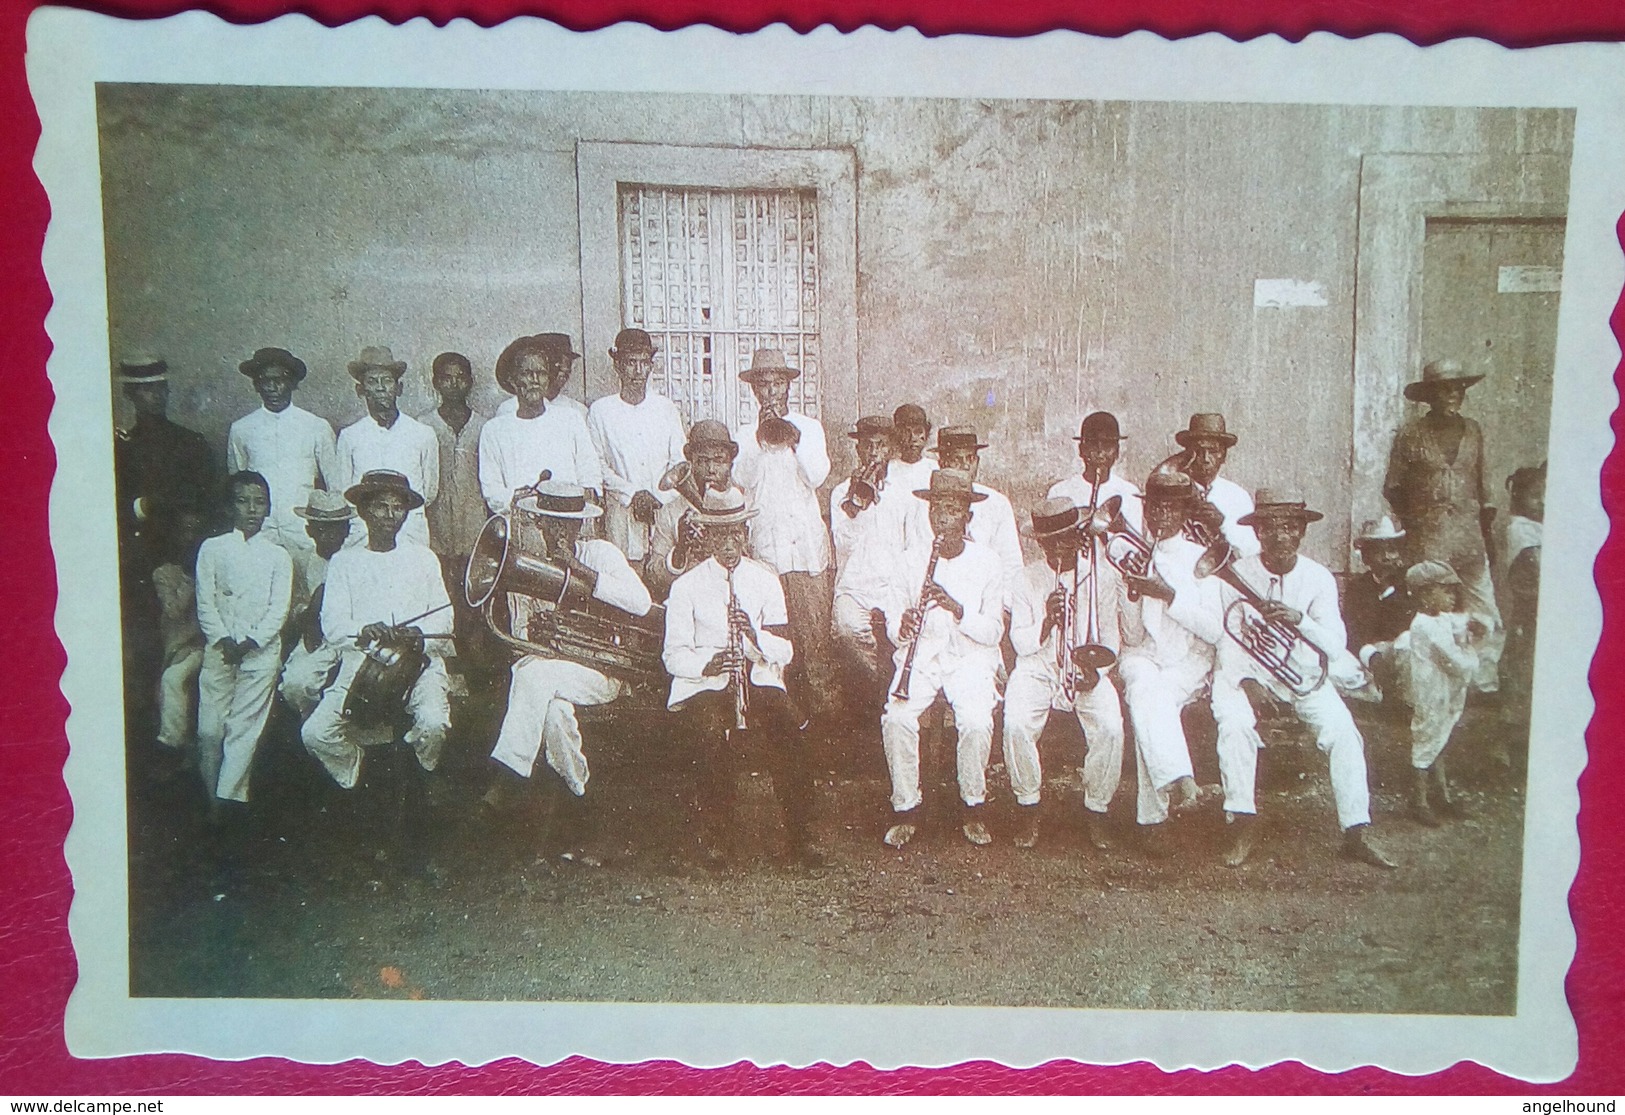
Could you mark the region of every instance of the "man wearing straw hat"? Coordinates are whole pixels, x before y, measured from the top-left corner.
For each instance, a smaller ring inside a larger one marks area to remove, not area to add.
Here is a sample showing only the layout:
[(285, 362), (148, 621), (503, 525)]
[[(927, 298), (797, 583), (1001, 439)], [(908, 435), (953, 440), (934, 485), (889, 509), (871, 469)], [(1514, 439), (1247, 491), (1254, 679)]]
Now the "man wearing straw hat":
[(392, 743), (392, 727), (360, 727), (347, 722), (344, 711), (351, 684), (365, 660), (362, 648), (389, 639), (428, 655), (428, 665), (406, 696), (406, 711), (411, 723), (404, 737), (424, 771), (435, 770), (450, 723), (446, 673), (442, 658), (449, 649), (453, 615), (438, 559), (426, 546), (401, 536), (409, 515), (421, 509), (425, 501), (403, 474), (385, 470), (369, 471), (344, 493), (367, 527), (363, 543), (340, 550), (329, 563), (320, 615), (323, 637), (339, 658), (338, 673), (301, 729), (304, 745), (344, 790), (355, 788), (360, 775), (364, 747)]
[(513, 413), (500, 412), (483, 427), (479, 447), (479, 472), (482, 495), (492, 515), (506, 512), (517, 492), (536, 484), (544, 471), (556, 482), (577, 484), (595, 494), (603, 488), (602, 466), (581, 412), (549, 400), (550, 370), (556, 363), (559, 334), (541, 334), (516, 338), (500, 353), (494, 370), (498, 385), (515, 396), (518, 403)]
[(239, 372), (250, 380), (263, 406), (231, 423), (227, 441), (227, 467), (232, 473), (248, 469), (263, 475), (271, 486), (271, 515), (264, 529), (268, 538), (283, 546), (295, 559), (311, 550), (311, 539), (295, 510), (304, 505), (311, 491), (320, 483), (336, 485), (337, 465), (335, 435), (327, 420), (293, 404), (294, 393), (307, 377), (306, 363), (284, 348), (262, 347), (239, 364)]
[(1382, 492), (1407, 536), (1409, 562), (1432, 560), (1448, 563), (1461, 579), (1465, 609), (1490, 631), (1480, 647), (1475, 687), (1488, 693), (1498, 689), (1498, 668), (1505, 632), (1494, 596), (1489, 559), (1489, 538), (1496, 510), (1489, 499), (1485, 470), (1483, 434), (1478, 422), (1461, 414), (1467, 390), (1485, 377), (1467, 374), (1455, 359), (1428, 362), (1420, 379), (1405, 386), (1405, 398), (1428, 406), (1428, 413), (1408, 420), (1395, 437)]
[(1196, 501), (1192, 510), (1193, 516), (1205, 521), (1211, 529), (1219, 530), (1244, 556), (1258, 553), (1258, 542), (1253, 532), (1240, 524), (1239, 519), (1253, 509), (1250, 495), (1243, 487), (1220, 474), (1230, 451), (1238, 442), (1237, 436), (1228, 431), (1224, 415), (1217, 413), (1192, 414), (1186, 430), (1175, 432), (1174, 439), (1182, 450), (1183, 465), (1175, 466), (1190, 477), (1195, 487)]
[(286, 640), (291, 648), (282, 670), (279, 692), (303, 720), (310, 716), (338, 665), (338, 651), (323, 638), (320, 618), (327, 571), (331, 559), (342, 549), (352, 531), (353, 509), (342, 494), (318, 489), (310, 492), (305, 505), (295, 509), (296, 518), (303, 520), (313, 548), (299, 550), (294, 565), (294, 589)]
[(737, 780), (746, 757), (740, 731), (758, 742), (784, 813), (790, 854), (805, 866), (818, 867), (824, 861), (813, 845), (811, 826), (812, 789), (804, 731), (798, 731), (785, 691), (784, 673), (794, 656), (780, 578), (764, 563), (748, 557), (749, 522), (759, 514), (732, 493), (707, 490), (697, 513), (707, 557), (676, 580), (667, 603), (663, 663), (673, 678), (667, 707), (678, 715), (679, 730), (694, 748), (698, 762), (697, 802), (704, 853), (712, 866), (724, 866), (731, 857)]
[(1391, 651), (1393, 641), (1409, 628), (1416, 610), (1406, 587), (1405, 533), (1387, 514), (1363, 524), (1353, 543), (1367, 569), (1365, 573), (1349, 578), (1343, 594), (1343, 611), (1348, 632), (1348, 647), (1373, 674), (1379, 688), (1386, 696), (1390, 694), (1392, 675)]
[[(430, 548), (430, 529), (422, 505), (435, 499), (439, 488), (439, 445), (433, 430), (398, 409), (406, 363), (395, 359), (387, 346), (369, 346), (347, 365), (358, 395), (364, 402), (368, 413), (339, 433), (337, 440), (337, 466), (331, 489), (343, 490), (356, 484), (367, 472), (380, 470), (402, 474), (421, 498), (402, 528), (402, 540)], [(357, 546), (367, 541), (360, 533), (353, 533), (346, 545)]]
[(961, 828), (966, 840), (982, 846), (993, 841), (985, 823), (986, 779), (997, 696), (995, 676), (1000, 663), (999, 643), (1004, 631), (1005, 575), (997, 554), (968, 537), (972, 505), (989, 497), (975, 489), (969, 473), (941, 468), (931, 474), (929, 487), (912, 493), (928, 503), (933, 543), (911, 545), (895, 563), (884, 609), (888, 635), (896, 647), (891, 695), (881, 719), (882, 740), (891, 780), (894, 821), (883, 838), (886, 845), (902, 849), (917, 833), (914, 812), (922, 803), (919, 750), (919, 718), (941, 692), (952, 706), (957, 733), (957, 781), (963, 808)]
[[(532, 778), (538, 757), (543, 757), (569, 794), (567, 807), (576, 812), (566, 842), (578, 845), (570, 850), (586, 855), (583, 846), (591, 843), (587, 815), (574, 804), (585, 797), (590, 772), (575, 711), (578, 707), (608, 704), (625, 692), (624, 683), (582, 662), (527, 653), (512, 664), (508, 705), (491, 758), (498, 768), (485, 801), (500, 806), (512, 781)], [(652, 598), (619, 549), (606, 540), (579, 538), (583, 523), (600, 515), (602, 509), (586, 500), (585, 488), (551, 481), (539, 484), (523, 506), (537, 512), (548, 561), (568, 569), (573, 579), (590, 588), (592, 599), (631, 615), (646, 616), (652, 605)], [(534, 643), (533, 621), (521, 631)]]

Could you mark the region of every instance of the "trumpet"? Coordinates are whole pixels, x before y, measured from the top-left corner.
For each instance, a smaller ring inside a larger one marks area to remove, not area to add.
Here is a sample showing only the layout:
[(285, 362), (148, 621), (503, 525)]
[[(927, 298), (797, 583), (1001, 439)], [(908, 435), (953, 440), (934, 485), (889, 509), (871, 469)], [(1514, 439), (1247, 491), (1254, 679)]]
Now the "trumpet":
[(676, 491), (692, 508), (680, 516), (676, 540), (671, 552), (667, 557), (668, 571), (679, 576), (701, 560), (700, 543), (703, 533), (693, 513), (703, 506), (703, 490), (695, 477), (690, 462), (685, 460), (675, 464), (664, 473), (657, 484), (661, 491)]
[[(1099, 642), (1099, 575), (1098, 552), (1094, 533), (1080, 530), (1080, 541), (1088, 547), (1090, 564), (1090, 591), (1083, 646), (1072, 646), (1071, 641), (1075, 616), (1080, 561), (1074, 561), (1071, 587), (1063, 598), (1062, 623), (1057, 641), (1058, 668), (1061, 674), (1063, 694), (1070, 702), (1080, 690), (1091, 691), (1098, 685), (1101, 672), (1115, 663), (1117, 654)], [(1085, 517), (1092, 527), (1099, 512), (1099, 486), (1102, 478), (1098, 474), (1094, 480), (1090, 506)], [(1120, 497), (1119, 502), (1109, 520), (1120, 516)]]
[(748, 636), (748, 627), (737, 619), (739, 612), (738, 601), (733, 582), (733, 570), (727, 570), (729, 633), (729, 684), (734, 689), (735, 707), (735, 730), (744, 730), (748, 727), (749, 705), (749, 692), (748, 661), (744, 652), (745, 642)]
[(758, 444), (764, 448), (779, 447), (795, 447), (800, 441), (800, 431), (782, 415), (763, 407), (758, 421), (756, 436)]
[(847, 495), (840, 506), (849, 519), (855, 518), (858, 513), (874, 505), (883, 487), (889, 461), (883, 456), (865, 465), (860, 464), (854, 471), (849, 481)]
[(928, 590), (934, 580), (934, 574), (940, 555), (941, 535), (933, 538), (932, 548), (915, 610), (920, 614), (920, 627), (911, 641), (891, 697), (905, 702), (909, 700), (911, 675), (920, 637), (923, 633), (924, 615), (929, 606)]
[(1222, 624), (1226, 634), (1263, 668), (1297, 698), (1307, 697), (1321, 687), (1328, 675), (1329, 659), (1327, 652), (1312, 641), (1295, 624), (1266, 618), (1263, 609), (1266, 599), (1235, 570), (1234, 563), (1239, 555), (1233, 546), (1221, 537), (1205, 550), (1195, 568), (1195, 577), (1217, 576), (1240, 595), (1225, 610)]
[[(1154, 546), (1128, 522), (1121, 510), (1122, 496), (1111, 496), (1091, 515), (1091, 527), (1106, 537), (1104, 555), (1107, 562), (1126, 577), (1147, 577), (1150, 572)], [(1138, 593), (1130, 588), (1128, 595), (1130, 600), (1138, 599)]]

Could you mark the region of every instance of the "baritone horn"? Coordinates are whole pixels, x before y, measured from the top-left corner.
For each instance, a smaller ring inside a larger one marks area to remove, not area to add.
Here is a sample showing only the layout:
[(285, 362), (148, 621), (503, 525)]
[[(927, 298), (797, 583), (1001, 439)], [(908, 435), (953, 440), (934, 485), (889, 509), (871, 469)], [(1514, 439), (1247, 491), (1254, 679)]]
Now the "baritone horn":
[(878, 500), (889, 464), (884, 456), (866, 465), (860, 465), (853, 473), (850, 479), (847, 494), (841, 505), (842, 511), (850, 518), (855, 518), (858, 513), (874, 505)]
[(1328, 653), (1308, 638), (1298, 626), (1284, 621), (1267, 619), (1262, 606), (1268, 601), (1233, 568), (1239, 553), (1222, 536), (1205, 550), (1195, 568), (1195, 577), (1217, 576), (1240, 595), (1224, 610), (1223, 625), (1226, 634), (1265, 670), (1298, 698), (1308, 697), (1326, 681), (1329, 665)]

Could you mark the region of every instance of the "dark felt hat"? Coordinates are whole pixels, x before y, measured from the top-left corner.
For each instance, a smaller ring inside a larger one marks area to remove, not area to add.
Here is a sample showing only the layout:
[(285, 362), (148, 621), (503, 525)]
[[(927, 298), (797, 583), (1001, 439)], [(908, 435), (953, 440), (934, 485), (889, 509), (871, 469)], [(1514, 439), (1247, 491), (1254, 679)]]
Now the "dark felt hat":
[(932, 452), (940, 455), (944, 452), (963, 449), (972, 449), (979, 450), (987, 448), (987, 443), (981, 443), (974, 428), (966, 426), (947, 426), (938, 430), (937, 443)]
[(690, 429), (685, 447), (685, 457), (705, 445), (719, 445), (727, 448), (731, 455), (737, 455), (739, 447), (724, 424), (714, 419), (704, 419), (694, 424)]
[(929, 419), (925, 411), (920, 406), (910, 403), (906, 403), (898, 406), (893, 412), (892, 421), (894, 426), (911, 425), (921, 426), (929, 430), (931, 426)]
[(239, 364), (240, 373), (251, 378), (270, 368), (279, 368), (289, 373), (296, 382), (301, 382), (306, 378), (308, 369), (305, 363), (285, 349), (276, 347), (264, 347), (257, 350), (246, 360)]
[(739, 374), (739, 379), (747, 383), (754, 383), (764, 376), (770, 374), (782, 374), (791, 379), (801, 376), (801, 371), (789, 365), (785, 354), (781, 349), (761, 348), (754, 351), (750, 367)]
[(1224, 415), (1215, 413), (1192, 414), (1187, 429), (1175, 433), (1174, 439), (1181, 447), (1189, 448), (1193, 441), (1212, 440), (1217, 441), (1226, 447), (1234, 446), (1239, 438), (1227, 431)]
[(1257, 526), (1267, 519), (1278, 518), (1296, 519), (1305, 523), (1318, 521), (1324, 517), (1321, 513), (1308, 508), (1305, 502), (1299, 493), (1261, 488), (1255, 492), (1253, 511), (1239, 518), (1237, 524), (1243, 526)]
[(1416, 402), (1430, 402), (1438, 388), (1459, 384), (1469, 387), (1483, 380), (1484, 375), (1465, 375), (1461, 363), (1452, 359), (1443, 359), (1429, 362), (1423, 369), (1422, 378), (1404, 387), (1404, 394), (1407, 399)]
[(346, 490), (344, 494), (348, 501), (359, 508), (365, 501), (377, 495), (392, 493), (398, 494), (407, 500), (410, 509), (415, 509), (424, 505), (424, 498), (411, 488), (409, 479), (401, 473), (389, 470), (372, 470), (365, 473), (357, 483)]
[(914, 490), (913, 494), (917, 497), (929, 501), (953, 501), (968, 504), (985, 500), (988, 495), (975, 491), (969, 474), (959, 470), (939, 468), (931, 473), (929, 488)]
[(506, 346), (498, 358), (494, 370), (494, 377), (501, 388), (510, 394), (518, 394), (512, 379), (523, 356), (534, 354), (546, 358), (550, 357), (574, 360), (581, 354), (574, 352), (569, 335), (563, 333), (551, 332), (518, 337)]
[(892, 419), (882, 415), (873, 415), (859, 418), (853, 431), (849, 432), (847, 437), (857, 439), (874, 435), (890, 435), (894, 428)]
[(1080, 425), (1080, 434), (1072, 440), (1083, 442), (1116, 441), (1126, 440), (1120, 431), (1120, 427), (1116, 416), (1108, 412), (1098, 411), (1086, 416)]
[(610, 351), (612, 356), (636, 352), (643, 352), (653, 354), (658, 351), (649, 333), (642, 328), (629, 327), (621, 330), (617, 333)]

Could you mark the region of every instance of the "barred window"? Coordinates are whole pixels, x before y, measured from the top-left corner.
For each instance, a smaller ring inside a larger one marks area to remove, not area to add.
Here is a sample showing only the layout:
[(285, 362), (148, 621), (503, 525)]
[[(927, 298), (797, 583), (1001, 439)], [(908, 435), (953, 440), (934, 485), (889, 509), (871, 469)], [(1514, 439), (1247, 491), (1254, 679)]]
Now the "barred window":
[(624, 323), (648, 330), (659, 349), (652, 386), (676, 403), (688, 423), (712, 417), (733, 428), (754, 419), (757, 405), (748, 385), (739, 379), (757, 348), (779, 348), (803, 374), (791, 383), (790, 405), (808, 416), (821, 417), (820, 277), (817, 191), (810, 189), (729, 189), (683, 188), (621, 182), (619, 189), (622, 307)]

